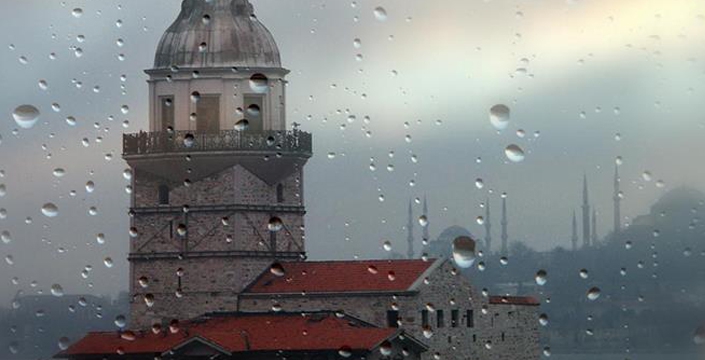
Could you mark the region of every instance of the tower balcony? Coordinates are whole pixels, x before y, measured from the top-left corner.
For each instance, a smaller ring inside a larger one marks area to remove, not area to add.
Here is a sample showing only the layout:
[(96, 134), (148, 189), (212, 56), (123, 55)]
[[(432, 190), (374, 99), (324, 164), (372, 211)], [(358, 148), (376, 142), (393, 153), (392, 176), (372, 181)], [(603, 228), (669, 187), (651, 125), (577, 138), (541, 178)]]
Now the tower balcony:
[(123, 135), (123, 156), (127, 159), (134, 156), (176, 153), (186, 153), (190, 154), (206, 152), (234, 152), (251, 153), (268, 152), (282, 154), (294, 154), (312, 156), (312, 134), (298, 130), (288, 131), (261, 131), (257, 132), (228, 130), (212, 133), (201, 133), (190, 131), (153, 132), (142, 132)]
[(236, 165), (242, 166), (270, 185), (277, 183), (294, 172), (300, 170), (312, 155), (312, 134), (295, 129), (290, 131), (244, 131), (228, 130), (211, 133), (188, 131), (154, 132), (143, 132), (123, 135), (123, 157), (132, 168), (141, 171), (145, 171), (172, 181), (182, 181), (187, 177), (191, 182)]

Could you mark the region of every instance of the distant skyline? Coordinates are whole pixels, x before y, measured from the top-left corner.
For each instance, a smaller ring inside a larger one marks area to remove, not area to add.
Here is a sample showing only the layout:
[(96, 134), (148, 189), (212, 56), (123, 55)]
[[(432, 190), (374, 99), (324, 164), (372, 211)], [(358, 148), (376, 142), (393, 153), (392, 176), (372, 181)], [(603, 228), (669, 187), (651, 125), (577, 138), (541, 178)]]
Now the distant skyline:
[[(668, 0), (636, 1), (475, 1), (449, 0), (442, 5), (418, 0), (395, 0), (344, 2), (301, 0), (280, 1), (252, 0), (257, 15), (272, 32), (279, 45), (284, 66), (290, 69), (287, 106), (289, 124), (296, 122), (315, 135), (315, 155), (306, 169), (307, 248), (311, 258), (387, 257), (381, 245), (388, 239), (396, 252), (405, 253), (408, 198), (428, 198), (430, 235), (432, 239), (448, 226), (460, 224), (482, 240), (485, 230), (475, 219), (486, 212), (480, 205), (489, 197), (495, 215), (494, 238), (499, 239), (500, 193), (508, 193), (509, 238), (543, 250), (559, 245), (570, 248), (572, 211), (580, 212), (583, 173), (589, 178), (591, 207), (597, 211), (597, 231), (602, 237), (612, 229), (612, 193), (615, 158), (621, 157), (623, 223), (644, 212), (664, 192), (685, 183), (703, 189), (705, 168), (696, 165), (705, 149), (702, 95), (705, 79), (702, 70), (705, 4), (694, 0), (675, 6)], [(124, 188), (121, 133), (147, 129), (147, 87), (143, 70), (151, 66), (157, 41), (179, 11), (179, 0), (65, 1), (29, 0), (4, 4), (0, 37), (0, 75), (5, 86), (0, 105), (5, 114), (0, 124), (0, 164), (7, 193), (0, 201), (8, 216), (0, 221), (0, 231), (10, 231), (12, 242), (0, 245), (0, 257), (12, 256), (13, 265), (0, 261), (3, 284), (0, 301), (6, 305), (17, 290), (48, 292), (53, 283), (61, 284), (68, 293), (113, 293), (126, 288), (129, 197)], [(37, 105), (42, 114), (38, 124), (13, 136), (12, 109), (23, 104)], [(508, 128), (498, 132), (489, 121), (489, 108), (504, 103), (512, 110)], [(515, 143), (527, 152), (524, 162), (514, 163), (505, 158), (504, 148)], [(49, 201), (60, 208), (57, 218), (45, 218), (39, 209)], [(389, 14), (385, 22), (374, 18), (373, 9), (383, 5)], [(71, 15), (76, 6), (84, 9), (80, 19)], [(66, 169), (62, 178), (51, 175), (55, 168)], [(96, 183), (92, 194), (84, 190), (87, 181)], [(85, 266), (92, 266), (88, 279), (80, 277)], [(64, 118), (74, 116), (78, 125), (70, 127)], [(106, 244), (97, 244), (97, 234), (105, 234)], [(414, 214), (421, 214), (422, 204), (413, 204)], [(474, 186), (477, 178), (483, 179), (483, 189)], [(45, 80), (49, 89), (41, 90), (39, 80)], [(113, 260), (111, 269), (104, 265), (105, 258)], [(60, 104), (60, 112), (52, 111), (52, 103)], [(72, 46), (83, 49), (78, 59)], [(11, 285), (15, 275), (21, 285)]]

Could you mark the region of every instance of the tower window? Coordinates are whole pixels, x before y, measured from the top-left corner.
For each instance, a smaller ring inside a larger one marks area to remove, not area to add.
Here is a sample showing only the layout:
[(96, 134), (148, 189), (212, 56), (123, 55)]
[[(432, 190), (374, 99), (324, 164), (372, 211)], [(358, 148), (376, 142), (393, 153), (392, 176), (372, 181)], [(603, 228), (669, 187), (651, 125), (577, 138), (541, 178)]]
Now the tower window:
[(456, 309), (451, 311), (451, 327), (458, 327), (459, 314), (459, 310)]
[(389, 310), (391, 311), (387, 311), (387, 326), (391, 328), (395, 328), (399, 327), (399, 312), (397, 311)]
[(283, 184), (278, 184), (276, 190), (277, 202), (280, 203), (284, 202), (284, 188)]
[(442, 310), (438, 310), (436, 311), (437, 317), (437, 327), (440, 328), (444, 327), (445, 325), (444, 311)]
[(174, 129), (174, 120), (175, 116), (173, 100), (173, 96), (167, 96), (163, 97), (160, 97), (161, 109), (161, 131), (169, 131)]
[(468, 328), (473, 328), (474, 326), (474, 311), (472, 310), (467, 310), (466, 313), (466, 323)]
[(425, 328), (429, 326), (429, 311), (427, 310), (423, 310), (421, 311), (422, 327), (424, 327)]
[(217, 95), (201, 95), (196, 105), (196, 113), (197, 131), (201, 133), (215, 133), (220, 131), (220, 97)]
[(170, 191), (168, 186), (166, 185), (160, 185), (158, 189), (158, 200), (160, 205), (168, 205), (169, 203), (169, 193)]

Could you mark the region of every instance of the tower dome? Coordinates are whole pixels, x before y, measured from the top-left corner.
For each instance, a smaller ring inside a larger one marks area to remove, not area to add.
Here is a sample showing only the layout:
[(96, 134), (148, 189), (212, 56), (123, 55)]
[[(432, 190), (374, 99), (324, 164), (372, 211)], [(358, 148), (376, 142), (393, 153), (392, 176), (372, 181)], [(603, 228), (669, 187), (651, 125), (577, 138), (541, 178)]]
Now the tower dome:
[(178, 17), (162, 36), (156, 52), (154, 68), (161, 69), (173, 67), (186, 68), (213, 68), (236, 67), (263, 68), (281, 68), (280, 54), (274, 38), (265, 26), (254, 16), (253, 7), (248, 0), (183, 0), (181, 11)]

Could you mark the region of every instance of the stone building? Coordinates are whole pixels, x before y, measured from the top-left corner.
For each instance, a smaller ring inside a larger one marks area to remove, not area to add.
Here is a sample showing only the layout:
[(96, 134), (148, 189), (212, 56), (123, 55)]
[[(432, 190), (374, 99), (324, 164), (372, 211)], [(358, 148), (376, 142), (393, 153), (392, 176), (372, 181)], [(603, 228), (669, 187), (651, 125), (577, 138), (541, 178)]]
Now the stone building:
[(265, 272), (239, 296), (238, 311), (309, 311), (313, 309), (340, 310), (381, 327), (401, 328), (429, 345), (429, 355), (438, 356), (444, 359), (535, 359), (539, 357), (538, 338), (537, 302), (531, 298), (483, 296), (454, 266), (450, 260), (387, 260), (278, 263), (276, 272)]
[[(262, 358), (327, 359), (357, 355), (370, 359), (387, 358), (534, 360), (539, 357), (537, 302), (531, 298), (495, 298), (473, 287), (447, 259), (307, 262), (305, 256), (303, 170), (312, 153), (312, 136), (295, 128), (288, 130), (285, 114), (286, 73), (271, 34), (255, 17), (249, 0), (183, 0), (181, 14), (160, 40), (153, 69), (148, 70), (150, 94), (149, 132), (124, 135), (124, 158), (133, 170), (130, 241), (131, 331), (90, 334), (59, 356), (103, 359), (121, 353), (137, 358), (160, 355), (177, 358)], [(333, 337), (324, 331), (313, 334), (310, 323), (299, 320), (322, 311), (335, 311), (336, 317), (325, 317), (332, 327), (346, 328), (345, 336)], [(367, 332), (383, 335), (361, 347), (350, 350), (350, 339), (365, 338)], [(303, 333), (331, 339), (317, 354)], [(259, 338), (257, 348), (252, 337), (255, 332), (267, 332), (272, 336)], [(249, 323), (253, 318), (271, 325), (264, 330)], [(292, 338), (285, 346), (277, 341)], [(338, 324), (351, 316), (357, 319)]]
[(287, 69), (282, 68), (277, 47), (270, 33), (253, 15), (252, 5), (247, 0), (183, 0), (181, 13), (162, 38), (157, 49), (154, 67), (147, 71), (150, 97), (149, 132), (124, 135), (124, 157), (133, 171), (131, 215), (130, 270), (130, 288), (133, 299), (131, 317), (133, 325), (143, 327), (167, 317), (192, 318), (210, 311), (226, 310), (235, 306), (238, 293), (276, 259), (299, 260), (304, 258), (304, 223), (303, 166), (312, 153), (312, 135), (296, 130), (287, 130), (284, 107)]

